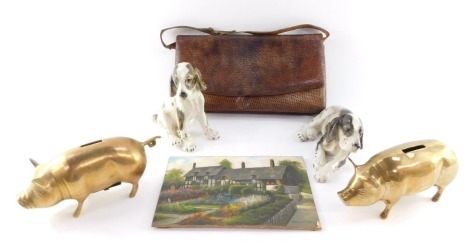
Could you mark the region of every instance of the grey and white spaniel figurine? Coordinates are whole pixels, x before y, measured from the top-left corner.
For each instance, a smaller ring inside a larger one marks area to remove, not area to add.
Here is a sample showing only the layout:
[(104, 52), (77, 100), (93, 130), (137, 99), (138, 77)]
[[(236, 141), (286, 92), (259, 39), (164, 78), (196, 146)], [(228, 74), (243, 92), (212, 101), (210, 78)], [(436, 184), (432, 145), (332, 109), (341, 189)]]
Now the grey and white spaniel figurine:
[(314, 140), (319, 137), (320, 138), (317, 144), (313, 160), (313, 165), (316, 171), (315, 179), (319, 182), (325, 182), (331, 174), (339, 169), (345, 162), (351, 152), (355, 152), (363, 147), (363, 127), (361, 119), (345, 108), (337, 106), (333, 106), (325, 109), (319, 114), (313, 118), (311, 122), (304, 126), (297, 136), (301, 141)]
[(219, 133), (210, 128), (206, 116), (204, 109), (204, 97), (202, 93), (206, 88), (206, 86), (202, 79), (200, 71), (189, 63), (183, 62), (176, 65), (170, 79), (170, 83), (171, 97), (165, 101), (159, 114), (153, 116), (154, 121), (158, 122), (167, 132), (170, 139), (173, 145), (183, 144), (183, 149), (189, 152), (194, 151), (196, 147), (189, 132), (189, 128), (195, 118), (198, 120), (206, 136), (211, 140), (219, 139)]

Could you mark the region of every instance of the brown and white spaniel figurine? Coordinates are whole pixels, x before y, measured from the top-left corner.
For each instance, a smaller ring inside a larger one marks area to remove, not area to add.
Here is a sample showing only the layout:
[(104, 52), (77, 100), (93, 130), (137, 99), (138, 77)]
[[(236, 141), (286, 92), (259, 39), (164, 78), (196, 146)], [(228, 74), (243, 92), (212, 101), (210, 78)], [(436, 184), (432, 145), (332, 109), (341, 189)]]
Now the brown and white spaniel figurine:
[(355, 152), (363, 147), (363, 127), (361, 119), (345, 108), (337, 106), (333, 106), (325, 109), (300, 130), (298, 137), (301, 141), (314, 140), (319, 137), (320, 138), (317, 144), (313, 160), (313, 165), (316, 171), (315, 179), (319, 182), (325, 182), (332, 173), (338, 170), (345, 162), (351, 152)]
[(154, 121), (158, 122), (167, 132), (170, 139), (173, 145), (183, 144), (183, 149), (189, 152), (194, 151), (196, 147), (188, 130), (194, 119), (198, 120), (206, 136), (211, 140), (219, 139), (219, 135), (217, 131), (211, 129), (208, 123), (204, 109), (204, 97), (202, 93), (206, 88), (206, 86), (202, 79), (200, 71), (187, 62), (183, 62), (176, 65), (170, 80), (171, 97), (165, 101), (159, 114), (153, 116)]

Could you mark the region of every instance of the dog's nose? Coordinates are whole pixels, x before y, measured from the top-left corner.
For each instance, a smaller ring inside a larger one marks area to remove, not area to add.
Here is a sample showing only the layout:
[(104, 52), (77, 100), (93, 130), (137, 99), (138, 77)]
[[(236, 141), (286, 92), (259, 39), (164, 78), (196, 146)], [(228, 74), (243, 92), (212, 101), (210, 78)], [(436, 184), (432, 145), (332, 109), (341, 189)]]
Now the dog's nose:
[(358, 143), (354, 144), (354, 147), (356, 147), (356, 149), (362, 149), (362, 146)]
[(187, 97), (187, 93), (185, 92), (180, 92), (180, 97), (184, 99), (185, 98)]

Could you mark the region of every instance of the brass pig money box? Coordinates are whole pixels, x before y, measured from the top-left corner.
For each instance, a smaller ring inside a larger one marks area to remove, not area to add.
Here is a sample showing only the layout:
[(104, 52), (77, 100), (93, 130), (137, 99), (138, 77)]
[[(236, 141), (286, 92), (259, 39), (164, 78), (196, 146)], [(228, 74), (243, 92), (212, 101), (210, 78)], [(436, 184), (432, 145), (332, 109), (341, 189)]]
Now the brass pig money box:
[(160, 136), (156, 136), (142, 143), (130, 138), (118, 137), (95, 141), (67, 151), (46, 163), (40, 164), (30, 159), (36, 169), (35, 175), (29, 187), (18, 196), (18, 203), (25, 208), (40, 208), (53, 206), (65, 199), (74, 199), (78, 201), (78, 205), (73, 215), (75, 217), (79, 217), (84, 200), (92, 193), (109, 188), (122, 182), (132, 183), (132, 188), (129, 197), (134, 197), (138, 188), (138, 183), (143, 173), (146, 166), (146, 156), (144, 146), (154, 147), (156, 143), (156, 139)]
[(346, 188), (338, 193), (339, 196), (346, 205), (353, 206), (362, 206), (371, 205), (378, 201), (382, 201), (387, 205), (380, 216), (385, 219), (388, 215), (392, 207), (399, 201), (402, 196), (413, 194), (428, 189), (434, 185), (438, 188), (437, 193), (433, 196), (432, 201), (438, 201), (445, 187), (455, 178), (458, 168), (458, 163), (455, 154), (445, 145), (441, 142), (434, 140), (425, 140), (402, 144), (386, 150), (373, 156), (368, 162), (362, 165), (357, 165), (353, 164), (355, 168), (355, 173)]

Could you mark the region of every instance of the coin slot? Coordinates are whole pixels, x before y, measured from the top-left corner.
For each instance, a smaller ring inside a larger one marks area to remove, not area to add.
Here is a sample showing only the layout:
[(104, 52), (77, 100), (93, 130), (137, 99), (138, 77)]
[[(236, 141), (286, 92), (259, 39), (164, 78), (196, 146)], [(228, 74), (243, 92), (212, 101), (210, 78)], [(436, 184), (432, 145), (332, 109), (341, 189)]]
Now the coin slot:
[(102, 142), (102, 140), (99, 140), (92, 142), (79, 146), (82, 147), (89, 146), (94, 144)]
[(418, 145), (416, 146), (411, 147), (407, 148), (401, 150), (405, 153), (411, 152), (416, 150), (425, 148), (425, 146), (423, 145)]

